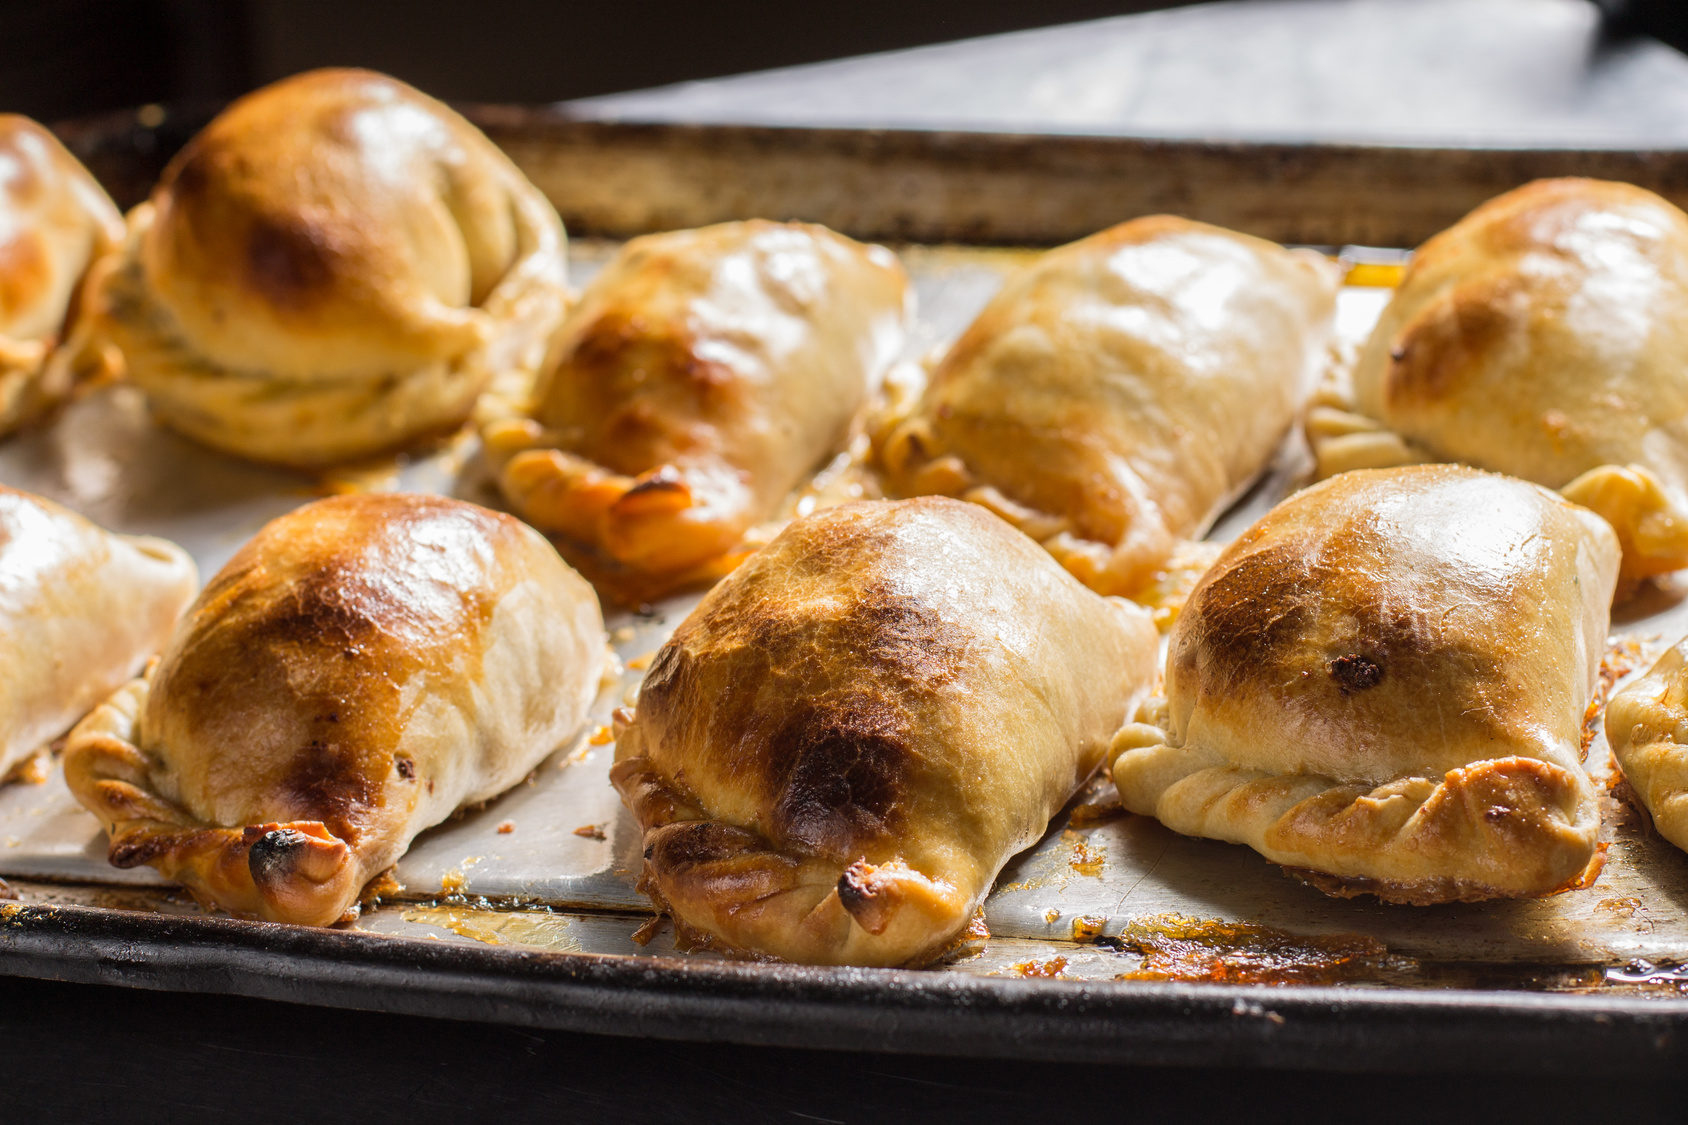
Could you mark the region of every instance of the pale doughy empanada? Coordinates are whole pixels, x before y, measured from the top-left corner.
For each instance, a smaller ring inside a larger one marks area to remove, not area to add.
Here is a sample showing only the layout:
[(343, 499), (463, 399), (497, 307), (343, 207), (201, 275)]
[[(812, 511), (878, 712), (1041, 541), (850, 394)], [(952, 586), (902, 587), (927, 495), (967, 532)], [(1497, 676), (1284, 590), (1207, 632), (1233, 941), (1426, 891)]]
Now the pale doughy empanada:
[(517, 782), (579, 727), (598, 689), (607, 651), (597, 597), (539, 534), (510, 517), (441, 497), (379, 493), (322, 500), (269, 523), (207, 586), (148, 675), (121, 688), (71, 733), (64, 768), (71, 791), (107, 826), (113, 865), (150, 864), (207, 903), (241, 916), (318, 925), (332, 924), (355, 903), (367, 882), (397, 861), (415, 835), (465, 805), (489, 799)]
[(123, 221), (116, 207), (90, 173), (49, 131), (27, 117), (0, 113), (0, 435), (11, 431), (61, 400), (79, 379), (105, 370), (98, 348), (91, 347), (81, 307), (81, 287), (93, 264), (123, 240)]
[(614, 565), (684, 583), (701, 568), (730, 569), (747, 529), (773, 516), (785, 496), (841, 449), (854, 420), (900, 348), (909, 299), (907, 275), (889, 250), (852, 241), (816, 225), (751, 220), (631, 240), (588, 288), (564, 327), (561, 361), (540, 386), (530, 418), (504, 420), (483, 430), (504, 493), (517, 512), (534, 525), (591, 549)]
[(95, 303), (98, 332), (117, 344), (160, 420), (208, 445), (254, 459), (310, 468), (379, 453), (461, 425), (490, 380), (529, 382), (544, 360), (567, 301), (564, 231), (551, 204), (487, 138), (446, 106), (389, 77), (358, 70), (322, 70), (295, 76), (237, 100), (171, 162), (149, 201), (132, 211), (122, 256), (104, 278)]
[(19, 762), (65, 732), (111, 692), (135, 674), (158, 651), (199, 586), (192, 558), (177, 546), (162, 539), (116, 535), (63, 508), (31, 494), (0, 486), (0, 780)]
[(1130, 221), (1046, 254), (1009, 281), (935, 367), (923, 395), (904, 418), (890, 413), (876, 437), (877, 456), (894, 495), (951, 494), (986, 505), (1039, 541), (1084, 583), (1104, 594), (1136, 595), (1168, 564), (1180, 540), (1196, 538), (1263, 471), (1293, 424), (1326, 356), (1339, 275), (1323, 257), (1181, 218), (1158, 216)]
[(1663, 654), (1647, 674), (1612, 697), (1605, 710), (1604, 728), (1613, 753), (1630, 787), (1649, 813), (1658, 832), (1680, 848), (1688, 849), (1688, 639), (1684, 639)]
[(797, 521), (711, 592), (658, 653), (619, 744), (612, 779), (645, 830), (644, 887), (690, 939), (737, 954), (811, 963), (873, 965), (917, 964), (935, 957), (967, 927), (1005, 861), (1040, 838), (1050, 819), (1100, 762), (1112, 728), (1152, 683), (1158, 635), (1144, 610), (1086, 590), (1024, 536), (978, 507), (940, 497), (900, 502), (860, 502)]
[(1582, 726), (1604, 646), (1620, 548), (1605, 521), (1535, 485), (1454, 465), (1349, 472), (1290, 497), (1234, 542), (1196, 588), (1171, 634), (1164, 703), (1149, 706), (1113, 740), (1112, 773), (1124, 805), (1183, 833), (1246, 844), (1333, 894), (1373, 893), (1389, 901), (1419, 903), (1542, 895), (1597, 873), (1598, 799), (1581, 763)]
[(1544, 484), (1609, 519), (1624, 546), (1620, 593), (1641, 578), (1688, 566), (1688, 215), (1657, 195), (1631, 185), (1583, 179), (1541, 180), (1491, 200), (1419, 249), (1346, 382), (1339, 378), (1321, 389), (1306, 425), (1322, 477), (1350, 469), (1427, 461), (1456, 461)]

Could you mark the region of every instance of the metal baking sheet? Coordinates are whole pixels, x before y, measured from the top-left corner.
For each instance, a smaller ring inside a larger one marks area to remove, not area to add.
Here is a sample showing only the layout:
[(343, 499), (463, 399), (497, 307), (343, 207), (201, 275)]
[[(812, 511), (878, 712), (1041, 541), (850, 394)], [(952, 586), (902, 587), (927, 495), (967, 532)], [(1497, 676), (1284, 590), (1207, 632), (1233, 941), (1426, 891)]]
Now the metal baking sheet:
[[(1171, 916), (1263, 925), (1303, 935), (1359, 934), (1403, 956), (1449, 961), (1605, 964), (1688, 953), (1688, 857), (1645, 830), (1621, 805), (1609, 799), (1607, 868), (1594, 887), (1541, 900), (1420, 908), (1332, 898), (1287, 877), (1247, 848), (1175, 835), (1149, 818), (1120, 815), (1076, 827), (1059, 822), (1038, 846), (1009, 864), (986, 906), (986, 925), (998, 939), (1060, 941), (1115, 936), (1144, 920)], [(0, 446), (0, 479), (68, 504), (114, 529), (168, 536), (190, 549), (207, 577), (264, 521), (330, 488), (385, 488), (445, 492), (497, 504), (480, 473), (468, 435), (425, 457), (319, 478), (263, 469), (204, 450), (157, 428), (133, 387), (108, 387), (77, 404), (52, 428)], [(423, 834), (394, 871), (408, 900), (467, 899), (619, 914), (615, 922), (578, 923), (577, 931), (608, 925), (618, 939), (588, 943), (602, 952), (636, 952), (628, 939), (647, 903), (636, 891), (639, 834), (606, 778), (614, 747), (605, 743), (609, 713), (638, 682), (644, 662), (696, 600), (696, 595), (663, 602), (644, 615), (612, 610), (607, 622), (627, 672), (599, 701), (583, 733), (505, 796)], [(0, 788), (0, 876), (159, 886), (150, 867), (119, 871), (104, 863), (104, 836), (93, 817), (74, 804), (56, 767), (44, 782)], [(1025, 255), (1006, 251), (905, 247), (922, 311), (907, 351), (917, 357), (959, 332)], [(1212, 532), (1229, 539), (1299, 483), (1307, 461), (1298, 436), (1293, 434), (1271, 472)], [(1349, 287), (1342, 294), (1339, 332), (1350, 343), (1364, 338), (1388, 291)], [(459, 920), (470, 939), (541, 945), (566, 925), (495, 927)], [(1680, 604), (1623, 624), (1625, 632), (1673, 640), (1685, 627)], [(610, 243), (590, 242), (574, 251), (576, 279), (582, 282), (614, 252)], [(1099, 781), (1080, 800), (1106, 806), (1111, 789)], [(1590, 751), (1597, 775), (1610, 767), (1603, 740)], [(392, 929), (392, 914), (370, 924)]]
[[(605, 778), (614, 747), (594, 735), (639, 676), (641, 663), (696, 600), (691, 596), (608, 618), (627, 673), (600, 701), (585, 730), (507, 795), (421, 835), (395, 873), (405, 888), (341, 930), (317, 931), (208, 916), (146, 869), (111, 869), (97, 823), (71, 800), (55, 765), (43, 782), (0, 787), (0, 867), (20, 901), (0, 904), (0, 972), (245, 995), (604, 1032), (869, 1049), (1122, 1061), (1421, 1069), (1552, 1069), (1574, 1063), (1648, 1069), (1679, 1067), (1688, 1050), (1688, 976), (1670, 966), (1688, 955), (1688, 860), (1613, 800), (1605, 805), (1608, 864), (1594, 887), (1537, 901), (1418, 908), (1331, 899), (1287, 877), (1247, 848), (1177, 836), (1150, 819), (1107, 812), (1109, 785), (1096, 780), (1035, 846), (1008, 865), (986, 907), (990, 936), (923, 973), (744, 965), (680, 951), (634, 889), (638, 835)], [(104, 387), (74, 405), (50, 428), (0, 444), (0, 480), (53, 497), (115, 530), (165, 535), (189, 547), (207, 578), (266, 520), (331, 490), (396, 488), (446, 493), (495, 504), (466, 435), (427, 455), (316, 478), (257, 467), (205, 450), (154, 426), (134, 388)], [(870, 192), (882, 180), (931, 172), (901, 150), (955, 163), (946, 138), (801, 137), (770, 129), (751, 146), (777, 165), (818, 144), (866, 176), (850, 207), (879, 209), (853, 228), (790, 184), (789, 214), (832, 220), (856, 235), (915, 228), (940, 237), (969, 237), (954, 208), (898, 226), (899, 195)], [(903, 244), (922, 310), (906, 354), (917, 357), (960, 331), (1028, 251)], [(1569, 160), (1626, 160), (1626, 156), (1444, 155), (1409, 222), (1423, 225), (1477, 189), (1492, 192)], [(1175, 960), (1193, 948), (1220, 980), (1260, 937), (1284, 947), (1292, 989), (1165, 983), (1201, 975)], [(1688, 586), (1666, 584), (1614, 622), (1614, 634), (1642, 639), (1651, 654), (1688, 630)], [(1216, 540), (1233, 537), (1297, 484), (1309, 460), (1293, 438), (1265, 478), (1213, 529)], [(133, 145), (128, 203), (170, 144), (137, 145), (132, 123), (71, 139), (106, 168)], [(532, 171), (562, 166), (544, 136), (582, 130), (552, 121), (535, 131), (526, 111), (504, 119), (507, 142)], [(664, 145), (727, 151), (747, 141), (732, 130), (665, 130), (643, 157), (672, 172), (686, 164)], [(1202, 160), (1249, 164), (1265, 175), (1284, 154), (1190, 146), (1156, 175), (1203, 178)], [(1363, 337), (1389, 293), (1352, 287), (1341, 295), (1338, 328), (1350, 341)], [(1291, 179), (1274, 198), (1306, 230), (1330, 230), (1324, 197)], [(1050, 142), (1075, 171), (1061, 198), (1112, 182), (1078, 138)], [(1394, 195), (1344, 202), (1340, 229), (1377, 229)], [(578, 285), (604, 263), (615, 244), (576, 240), (570, 266)], [(637, 128), (581, 133), (608, 152), (640, 140)], [(1688, 182), (1688, 163), (1648, 164), (1655, 187)], [(565, 216), (581, 213), (566, 175), (547, 183)], [(698, 195), (711, 219), (760, 203)], [(178, 142), (191, 131), (173, 114), (148, 136)], [(648, 194), (627, 193), (651, 213), (616, 220), (651, 224), (665, 215)], [(1604, 739), (1596, 738), (1588, 760), (1597, 777), (1611, 770)], [(1026, 240), (1067, 237), (1065, 212)], [(1036, 142), (983, 138), (968, 144), (1025, 149)], [(1012, 198), (978, 188), (1000, 212)], [(1355, 155), (1301, 154), (1315, 164)]]

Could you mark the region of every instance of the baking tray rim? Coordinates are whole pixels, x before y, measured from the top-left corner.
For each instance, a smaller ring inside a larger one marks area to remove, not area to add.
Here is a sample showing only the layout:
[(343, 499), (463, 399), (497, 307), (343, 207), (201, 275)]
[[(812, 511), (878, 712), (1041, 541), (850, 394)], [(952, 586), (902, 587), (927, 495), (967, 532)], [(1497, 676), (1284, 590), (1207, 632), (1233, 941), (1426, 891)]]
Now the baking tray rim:
[(1688, 999), (1453, 989), (1428, 990), (1098, 981), (1048, 981), (889, 969), (840, 968), (542, 951), (209, 917), (179, 916), (67, 904), (2, 903), (0, 907), (0, 975), (254, 998), (326, 1007), (620, 1036), (818, 1049), (1127, 1065), (1222, 1066), (1339, 1071), (1538, 1073), (1597, 1066), (1614, 1072), (1679, 1073), (1688, 1060)]
[[(552, 952), (295, 927), (218, 917), (181, 917), (82, 905), (0, 903), (0, 975), (260, 998), (294, 1003), (616, 1035), (827, 1049), (1125, 1064), (1390, 1071), (1552, 1071), (1601, 1065), (1614, 1070), (1679, 1072), (1688, 1059), (1688, 999), (1507, 991), (1069, 981)], [(512, 140), (570, 137), (617, 145), (836, 151), (862, 161), (920, 159), (969, 168), (1035, 163), (1064, 170), (1071, 163), (1192, 156), (1218, 167), (1242, 158), (1287, 170), (1304, 160), (1429, 179), (1540, 174), (1538, 159), (1551, 160), (1554, 172), (1647, 172), (1688, 192), (1688, 149), (1446, 147), (1104, 135), (593, 120), (554, 106), (460, 106), (481, 127)], [(89, 143), (136, 137), (137, 110), (124, 110), (54, 126)], [(175, 128), (219, 107), (172, 107)]]

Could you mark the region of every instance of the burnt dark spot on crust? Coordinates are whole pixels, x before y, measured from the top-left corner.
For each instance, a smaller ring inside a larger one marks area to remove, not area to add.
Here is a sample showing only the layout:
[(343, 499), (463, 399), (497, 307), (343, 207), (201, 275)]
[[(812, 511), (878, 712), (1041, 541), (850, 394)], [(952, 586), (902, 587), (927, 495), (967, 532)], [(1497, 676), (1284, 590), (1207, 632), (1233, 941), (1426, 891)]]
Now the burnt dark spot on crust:
[(852, 850), (862, 842), (890, 835), (888, 819), (904, 787), (903, 769), (911, 751), (897, 712), (871, 697), (863, 696), (836, 701), (819, 701), (796, 710), (770, 739), (766, 750), (772, 762), (785, 764), (782, 793), (773, 811), (772, 827), (777, 835), (826, 855)]
[[(1278, 691), (1285, 668), (1314, 671), (1321, 667), (1344, 697), (1371, 690), (1389, 674), (1408, 680), (1448, 661), (1465, 661), (1476, 681), (1484, 681), (1490, 670), (1480, 653), (1464, 653), (1456, 639), (1444, 634), (1435, 616), (1424, 611), (1425, 600), (1371, 581), (1379, 540), (1366, 526), (1327, 529), (1310, 539), (1281, 541), (1219, 565), (1192, 597), (1185, 613), (1195, 629), (1178, 640), (1175, 660), (1194, 655), (1200, 662), (1201, 691), (1222, 698), (1247, 690)], [(1330, 639), (1340, 655), (1333, 659), (1302, 649), (1314, 633)]]
[(867, 932), (877, 935), (885, 933), (896, 912), (898, 904), (893, 889), (895, 884), (877, 878), (878, 871), (863, 858), (847, 867), (834, 887), (841, 905)]
[(287, 596), (277, 601), (261, 627), (261, 636), (270, 641), (342, 647), (345, 659), (355, 659), (359, 654), (359, 642), (367, 640), (379, 632), (378, 618), (386, 602), (391, 602), (390, 592), (376, 584), (359, 580), (356, 560), (332, 559), (297, 579)]
[(1191, 599), (1192, 620), (1200, 622), (1194, 644), (1204, 654), (1203, 687), (1218, 694), (1229, 694), (1305, 632), (1317, 610), (1318, 590), (1302, 570), (1296, 550), (1278, 546), (1247, 554), (1210, 578)]
[(180, 832), (149, 832), (113, 838), (108, 851), (108, 861), (112, 866), (124, 869), (151, 864), (174, 851), (190, 852), (200, 849), (207, 843), (222, 836), (215, 830), (200, 829)]
[(364, 819), (362, 814), (378, 801), (378, 786), (366, 776), (357, 752), (320, 739), (313, 739), (296, 752), (281, 783), (280, 790), (287, 807), (308, 812), (310, 819), (320, 820), (337, 836), (355, 845), (358, 835), (358, 824)]
[(412, 781), (416, 775), (415, 764), (411, 758), (401, 755), (396, 758), (396, 769), (401, 778)]
[(741, 859), (758, 858), (766, 854), (766, 842), (749, 830), (713, 821), (701, 821), (666, 826), (648, 833), (645, 856), (654, 866), (671, 875), (681, 874), (689, 869)]
[(248, 852), (248, 866), (254, 882), (260, 885), (267, 883), (284, 881), (291, 873), (301, 848), (308, 845), (308, 836), (295, 829), (277, 828), (266, 833), (253, 842)]
[(299, 308), (310, 304), (332, 285), (336, 268), (337, 251), (322, 228), (301, 217), (257, 216), (247, 234), (245, 278), (250, 287), (275, 305), (284, 308)]
[(1373, 688), (1384, 679), (1384, 670), (1381, 665), (1359, 654), (1348, 654), (1331, 661), (1328, 667), (1329, 674), (1345, 696)]

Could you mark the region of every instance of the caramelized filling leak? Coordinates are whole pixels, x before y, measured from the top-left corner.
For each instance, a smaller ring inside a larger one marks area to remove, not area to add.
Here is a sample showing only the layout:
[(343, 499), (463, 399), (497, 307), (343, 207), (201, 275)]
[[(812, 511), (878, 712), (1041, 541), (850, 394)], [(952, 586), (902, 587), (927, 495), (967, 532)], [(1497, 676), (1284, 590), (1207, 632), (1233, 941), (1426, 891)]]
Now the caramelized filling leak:
[(1139, 969), (1117, 976), (1121, 980), (1204, 982), (1235, 984), (1333, 984), (1360, 979), (1371, 979), (1390, 969), (1409, 970), (1415, 966), (1411, 959), (1392, 957), (1384, 944), (1359, 934), (1307, 937), (1259, 924), (1193, 919), (1174, 913), (1133, 920), (1119, 936), (1120, 946), (1144, 957)]
[(1027, 979), (1062, 979), (1068, 964), (1067, 957), (1059, 956), (1042, 962), (1032, 960), (1011, 965), (1011, 972), (1016, 976)]
[[(1634, 637), (1617, 637), (1610, 640), (1600, 663), (1596, 688), (1585, 710), (1581, 730), (1581, 752), (1584, 760), (1598, 728), (1607, 702), (1615, 684), (1636, 669), (1643, 662), (1644, 654), (1642, 642)], [(1622, 775), (1614, 769), (1612, 778), (1621, 780)]]
[(1069, 829), (1063, 832), (1062, 839), (1064, 843), (1070, 844), (1072, 849), (1069, 865), (1078, 874), (1100, 878), (1104, 871), (1106, 860), (1106, 850), (1099, 844), (1093, 844), (1082, 835)]

